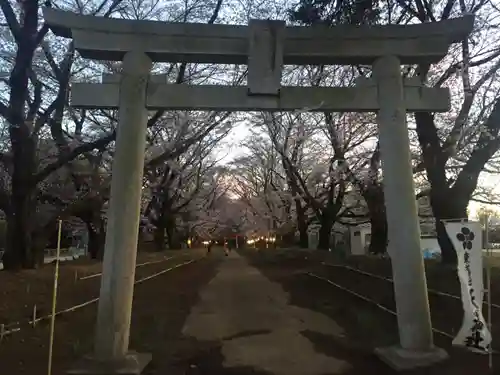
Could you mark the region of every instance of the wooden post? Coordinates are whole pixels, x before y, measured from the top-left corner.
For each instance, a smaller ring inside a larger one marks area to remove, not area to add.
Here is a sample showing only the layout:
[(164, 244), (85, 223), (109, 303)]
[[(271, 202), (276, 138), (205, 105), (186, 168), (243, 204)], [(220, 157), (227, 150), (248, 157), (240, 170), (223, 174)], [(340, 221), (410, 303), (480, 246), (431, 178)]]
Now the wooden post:
[(37, 307), (35, 303), (33, 307), (32, 320), (32, 324), (34, 328), (36, 325), (37, 311)]
[(53, 296), (52, 300), (51, 319), (50, 325), (49, 346), (48, 363), (47, 374), (50, 375), (52, 374), (52, 368), (53, 346), (54, 335), (55, 323), (56, 310), (57, 292), (59, 271), (59, 261), (61, 240), (62, 226), (62, 222), (63, 221), (59, 220), (57, 245), (56, 256), (56, 262), (54, 275)]

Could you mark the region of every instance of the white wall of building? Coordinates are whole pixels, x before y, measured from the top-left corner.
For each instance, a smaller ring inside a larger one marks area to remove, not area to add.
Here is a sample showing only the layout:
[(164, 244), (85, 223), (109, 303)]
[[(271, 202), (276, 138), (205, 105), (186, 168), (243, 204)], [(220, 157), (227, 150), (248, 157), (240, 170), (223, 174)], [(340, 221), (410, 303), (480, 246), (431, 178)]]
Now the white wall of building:
[[(370, 241), (371, 235), (371, 228), (368, 226), (365, 227), (361, 226), (356, 227), (350, 229), (350, 255), (363, 255), (368, 254), (368, 249)], [(422, 252), (428, 251), (432, 253), (440, 253), (441, 251), (436, 237), (425, 236), (421, 238), (421, 246)]]
[(423, 252), (425, 251), (429, 251), (433, 253), (441, 253), (441, 250), (436, 237), (422, 237), (421, 240), (421, 248)]
[(363, 255), (368, 253), (368, 247), (370, 242), (371, 234), (371, 228), (368, 226), (357, 226), (359, 227), (352, 228), (350, 232), (350, 237), (351, 255)]

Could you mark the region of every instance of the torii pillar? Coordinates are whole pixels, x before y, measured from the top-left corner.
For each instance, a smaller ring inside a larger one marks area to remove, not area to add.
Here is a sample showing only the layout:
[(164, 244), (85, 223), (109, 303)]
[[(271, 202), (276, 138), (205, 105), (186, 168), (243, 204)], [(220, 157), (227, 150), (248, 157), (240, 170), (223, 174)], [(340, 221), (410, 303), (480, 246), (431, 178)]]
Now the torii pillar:
[(435, 363), (447, 358), (447, 352), (433, 345), (433, 336), (427, 290), (425, 271), (420, 242), (420, 228), (414, 182), (408, 130), (406, 119), (407, 108), (405, 106), (403, 80), (401, 74), (401, 62), (395, 55), (378, 58), (373, 65), (374, 82), (378, 88), (379, 109), (377, 113), (381, 159), (383, 172), (385, 202), (388, 225), (388, 251), (391, 258), (400, 342), (399, 346), (375, 349), (377, 354), (392, 367), (398, 370), (406, 370)]
[(122, 64), (122, 73), (119, 80), (119, 104), (117, 137), (112, 169), (113, 173), (111, 186), (103, 265), (103, 270), (98, 308), (94, 354), (85, 358), (67, 374), (124, 374), (131, 375), (140, 374), (152, 359), (152, 354), (129, 352), (129, 342), (138, 237), (147, 122), (146, 93), (152, 61), (146, 54), (140, 51), (132, 51), (125, 54)]

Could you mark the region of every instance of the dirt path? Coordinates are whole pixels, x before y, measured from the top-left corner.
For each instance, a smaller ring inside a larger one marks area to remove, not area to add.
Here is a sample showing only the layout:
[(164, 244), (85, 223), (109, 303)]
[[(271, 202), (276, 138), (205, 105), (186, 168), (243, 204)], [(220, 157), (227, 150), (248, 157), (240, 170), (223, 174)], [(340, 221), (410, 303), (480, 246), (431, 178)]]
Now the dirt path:
[(222, 365), (225, 369), (236, 368), (252, 368), (258, 371), (279, 375), (330, 374), (344, 373), (351, 367), (349, 363), (343, 360), (317, 352), (312, 342), (306, 337), (305, 332), (313, 332), (331, 336), (343, 336), (342, 330), (334, 321), (319, 313), (303, 308), (290, 305), (289, 297), (279, 284), (270, 281), (234, 251), (221, 264), (215, 277), (202, 289), (199, 302), (192, 310), (183, 329), (183, 334), (207, 342), (221, 342)]

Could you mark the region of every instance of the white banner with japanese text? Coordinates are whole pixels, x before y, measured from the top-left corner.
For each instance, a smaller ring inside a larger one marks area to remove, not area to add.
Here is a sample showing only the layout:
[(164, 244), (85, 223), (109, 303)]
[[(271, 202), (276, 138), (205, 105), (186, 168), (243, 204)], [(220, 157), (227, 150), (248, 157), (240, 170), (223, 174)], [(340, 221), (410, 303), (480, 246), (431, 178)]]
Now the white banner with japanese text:
[(446, 222), (445, 227), (448, 235), (455, 248), (458, 260), (457, 271), (461, 287), (461, 295), (464, 312), (462, 327), (453, 341), (453, 345), (459, 346), (463, 346), (472, 351), (484, 353), (489, 353), (491, 342), (491, 334), (488, 329), (482, 311), (484, 291), (483, 282), (483, 272), (482, 229), (480, 223), (476, 222)]

